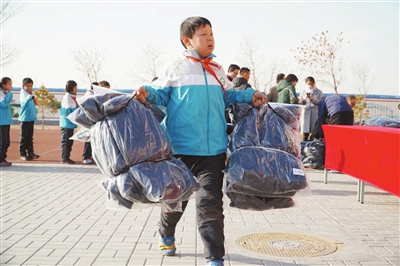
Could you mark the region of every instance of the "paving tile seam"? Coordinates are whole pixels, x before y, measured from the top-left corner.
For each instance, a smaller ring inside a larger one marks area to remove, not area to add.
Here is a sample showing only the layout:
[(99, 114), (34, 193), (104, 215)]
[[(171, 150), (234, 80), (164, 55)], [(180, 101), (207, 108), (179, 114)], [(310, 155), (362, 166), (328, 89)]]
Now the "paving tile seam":
[[(134, 252), (135, 252), (138, 245), (138, 243), (144, 232), (151, 217), (151, 213), (155, 212), (154, 211), (154, 207), (152, 207), (152, 209), (149, 214), (145, 220), (145, 226), (142, 227), (142, 231), (141, 229), (138, 238), (138, 242), (135, 243), (129, 256), (126, 264), (124, 265), (131, 265), (131, 260), (132, 262)], [(164, 259), (163, 257), (162, 260)]]
[[(60, 209), (59, 211), (55, 213), (46, 220), (41, 223), (36, 227), (33, 229), (22, 238), (10, 246), (1, 253), (0, 254), (1, 255), (14, 246), (22, 240), (27, 237), (34, 231), (41, 226), (46, 222), (55, 216), (59, 213), (63, 211), (63, 209)], [(49, 242), (58, 235), (58, 233), (62, 231), (69, 223), (57, 231), (59, 232), (55, 234), (47, 241), (40, 247), (26, 260), (22, 263), (22, 264), (29, 260), (32, 256), (33, 256), (42, 248)], [(102, 195), (99, 195), (99, 197), (93, 200), (92, 204), (98, 200)], [(73, 204), (75, 202), (71, 202), (69, 205)], [(85, 209), (80, 213), (82, 213), (87, 209)], [(90, 204), (87, 208), (88, 208), (92, 205)]]
[[(27, 216), (20, 218), (21, 219), (12, 226), (14, 226), (22, 221), (35, 214), (40, 210), (41, 210), (49, 206), (52, 206), (50, 205), (54, 203), (53, 202), (49, 202), (49, 203), (38, 209)], [(15, 210), (7, 214), (0, 218), (5, 218), (6, 216), (11, 214), (13, 212), (19, 210), (25, 206), (32, 203), (33, 202), (27, 202), (27, 203), (21, 206), (20, 206)], [(69, 192), (74, 190), (75, 189), (73, 186), (72, 188), (61, 195), (60, 197), (67, 195), (68, 195)], [(41, 203), (42, 203), (41, 197), (45, 197), (45, 193), (43, 193), (42, 196), (34, 200), (40, 201), (38, 202)], [(72, 204), (76, 201), (80, 199), (76, 197), (75, 201), (74, 201), (67, 205), (67, 206)], [(9, 229), (5, 229), (7, 230), (0, 232), (3, 233), (5, 232)], [(69, 183), (68, 182), (68, 181), (64, 183), (63, 184)], [(59, 212), (63, 210), (61, 208)], [(60, 189), (63, 191), (64, 192), (64, 189)], [(90, 180), (86, 181), (89, 182), (89, 181)], [(50, 216), (49, 220), (51, 218)], [(95, 187), (94, 185), (93, 188)], [(59, 187), (61, 187), (60, 185)], [(89, 189), (88, 191), (90, 191)], [(1, 256), (1, 252), (0, 254)]]

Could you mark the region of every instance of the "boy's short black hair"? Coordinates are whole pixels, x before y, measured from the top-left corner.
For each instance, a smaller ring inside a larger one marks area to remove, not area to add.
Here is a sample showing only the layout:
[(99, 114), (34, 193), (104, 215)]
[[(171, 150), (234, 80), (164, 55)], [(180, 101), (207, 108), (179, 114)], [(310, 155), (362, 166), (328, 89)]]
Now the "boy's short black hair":
[(200, 27), (208, 25), (212, 28), (211, 22), (207, 19), (203, 17), (190, 17), (188, 18), (182, 22), (180, 30), (180, 38), (182, 45), (186, 48), (187, 48), (183, 42), (182, 40), (183, 36), (186, 36), (191, 39), (192, 38), (195, 31)]
[(298, 82), (298, 80), (297, 76), (293, 74), (289, 74), (288, 76), (287, 74), (286, 81), (291, 82), (295, 81)]
[(24, 78), (22, 82), (22, 85), (23, 87), (27, 85), (28, 84), (33, 84), (34, 83), (32, 79), (28, 77), (26, 78)]
[(232, 65), (229, 65), (228, 69), (228, 73), (231, 72), (235, 71), (236, 69), (239, 70), (240, 70), (240, 67), (239, 66), (235, 64), (230, 64)]
[(74, 89), (73, 88), (77, 86), (77, 83), (73, 80), (69, 80), (68, 82), (67, 80), (66, 87), (66, 92), (70, 92)]
[(250, 69), (246, 67), (242, 67), (239, 72), (240, 75), (243, 75), (245, 73), (249, 73), (250, 71)]

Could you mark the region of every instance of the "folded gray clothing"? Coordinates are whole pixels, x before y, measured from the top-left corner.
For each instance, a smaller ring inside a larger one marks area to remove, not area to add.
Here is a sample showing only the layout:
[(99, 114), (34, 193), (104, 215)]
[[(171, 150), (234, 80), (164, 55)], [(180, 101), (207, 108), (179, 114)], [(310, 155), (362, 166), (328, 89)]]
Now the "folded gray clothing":
[(296, 157), (300, 157), (300, 144), (298, 134), (296, 130), (298, 123), (297, 118), (287, 109), (281, 107), (277, 107), (273, 110), (269, 105), (264, 105), (259, 108), (253, 108), (248, 110), (245, 116), (235, 127), (231, 135), (231, 138), (229, 144), (229, 150), (232, 152), (242, 147), (255, 146), (277, 149), (288, 152)]
[(226, 178), (227, 184), (226, 189), (226, 193), (233, 192), (251, 196), (266, 197), (282, 197), (293, 196), (293, 193), (303, 189), (308, 186), (305, 170), (300, 159), (286, 152), (274, 149), (259, 147), (244, 147), (233, 152), (229, 159), (226, 170)]
[[(200, 188), (200, 185), (185, 164), (181, 160), (174, 158), (170, 160), (155, 162), (144, 162), (130, 167), (128, 174), (132, 176), (131, 180), (135, 180), (142, 189), (142, 192), (149, 202), (161, 202), (166, 203), (175, 202), (181, 200), (188, 200), (192, 193)], [(122, 196), (128, 199), (134, 199), (132, 190), (128, 189), (123, 191), (119, 190)], [(130, 180), (128, 177), (124, 180)]]
[(135, 100), (130, 100), (124, 108), (96, 123), (91, 129), (91, 142), (93, 157), (102, 172), (108, 176), (114, 176), (128, 170), (130, 166), (148, 161), (157, 161), (169, 159), (173, 158), (173, 149), (164, 130), (162, 128), (159, 123), (154, 117), (151, 111)]
[(96, 95), (89, 97), (81, 103), (80, 107), (85, 111), (85, 113), (89, 120), (95, 123), (105, 118), (105, 117), (116, 113), (127, 105), (127, 104), (133, 97), (133, 95), (129, 95), (125, 94), (121, 95), (121, 93), (110, 93), (108, 94)]

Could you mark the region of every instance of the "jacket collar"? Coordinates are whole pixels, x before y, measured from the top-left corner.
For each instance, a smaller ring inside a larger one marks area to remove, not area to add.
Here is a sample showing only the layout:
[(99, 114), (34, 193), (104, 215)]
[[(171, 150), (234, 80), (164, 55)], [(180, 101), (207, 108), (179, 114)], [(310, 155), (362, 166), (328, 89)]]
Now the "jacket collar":
[[(200, 58), (196, 50), (194, 49), (190, 49), (192, 50), (184, 50), (183, 53), (184, 56), (190, 56), (195, 57), (199, 59), (200, 59)], [(207, 57), (209, 58), (210, 57), (214, 58), (217, 57), (213, 54), (211, 54)]]

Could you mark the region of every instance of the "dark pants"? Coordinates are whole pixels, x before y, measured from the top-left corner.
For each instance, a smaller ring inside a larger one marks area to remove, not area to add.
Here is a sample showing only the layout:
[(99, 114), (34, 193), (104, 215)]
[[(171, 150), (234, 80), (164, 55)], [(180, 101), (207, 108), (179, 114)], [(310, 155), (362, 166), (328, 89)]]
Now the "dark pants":
[(5, 160), (7, 156), (7, 151), (10, 145), (10, 125), (4, 125), (0, 126), (0, 162), (6, 161)]
[(72, 149), (73, 141), (68, 139), (73, 136), (74, 132), (74, 129), (62, 128), (61, 129), (61, 160), (64, 161), (70, 159), (70, 154)]
[[(19, 151), (21, 156), (27, 156), (34, 154), (33, 145), (34, 122), (35, 121), (30, 121), (32, 122), (21, 122), (20, 125), (20, 136)], [(26, 152), (27, 150), (28, 154)]]
[(82, 158), (82, 160), (89, 159), (87, 158), (92, 158), (92, 152), (91, 143), (89, 142), (85, 142), (84, 145), (83, 153)]
[(329, 120), (328, 124), (339, 125), (353, 125), (354, 123), (354, 113), (350, 111), (348, 112), (340, 112), (330, 117)]
[[(225, 165), (226, 153), (213, 156), (175, 156), (184, 162), (199, 181), (204, 191), (200, 190), (196, 195), (196, 209), (198, 229), (204, 244), (204, 253), (207, 260), (219, 259), (222, 260), (225, 254), (224, 243), (224, 225), (223, 204), (222, 200), (223, 196), (222, 188), (223, 182), (223, 172)], [(182, 205), (182, 212), (172, 212), (163, 206), (160, 217), (160, 232), (163, 237), (175, 235), (176, 226), (182, 215), (187, 205), (187, 200)]]

